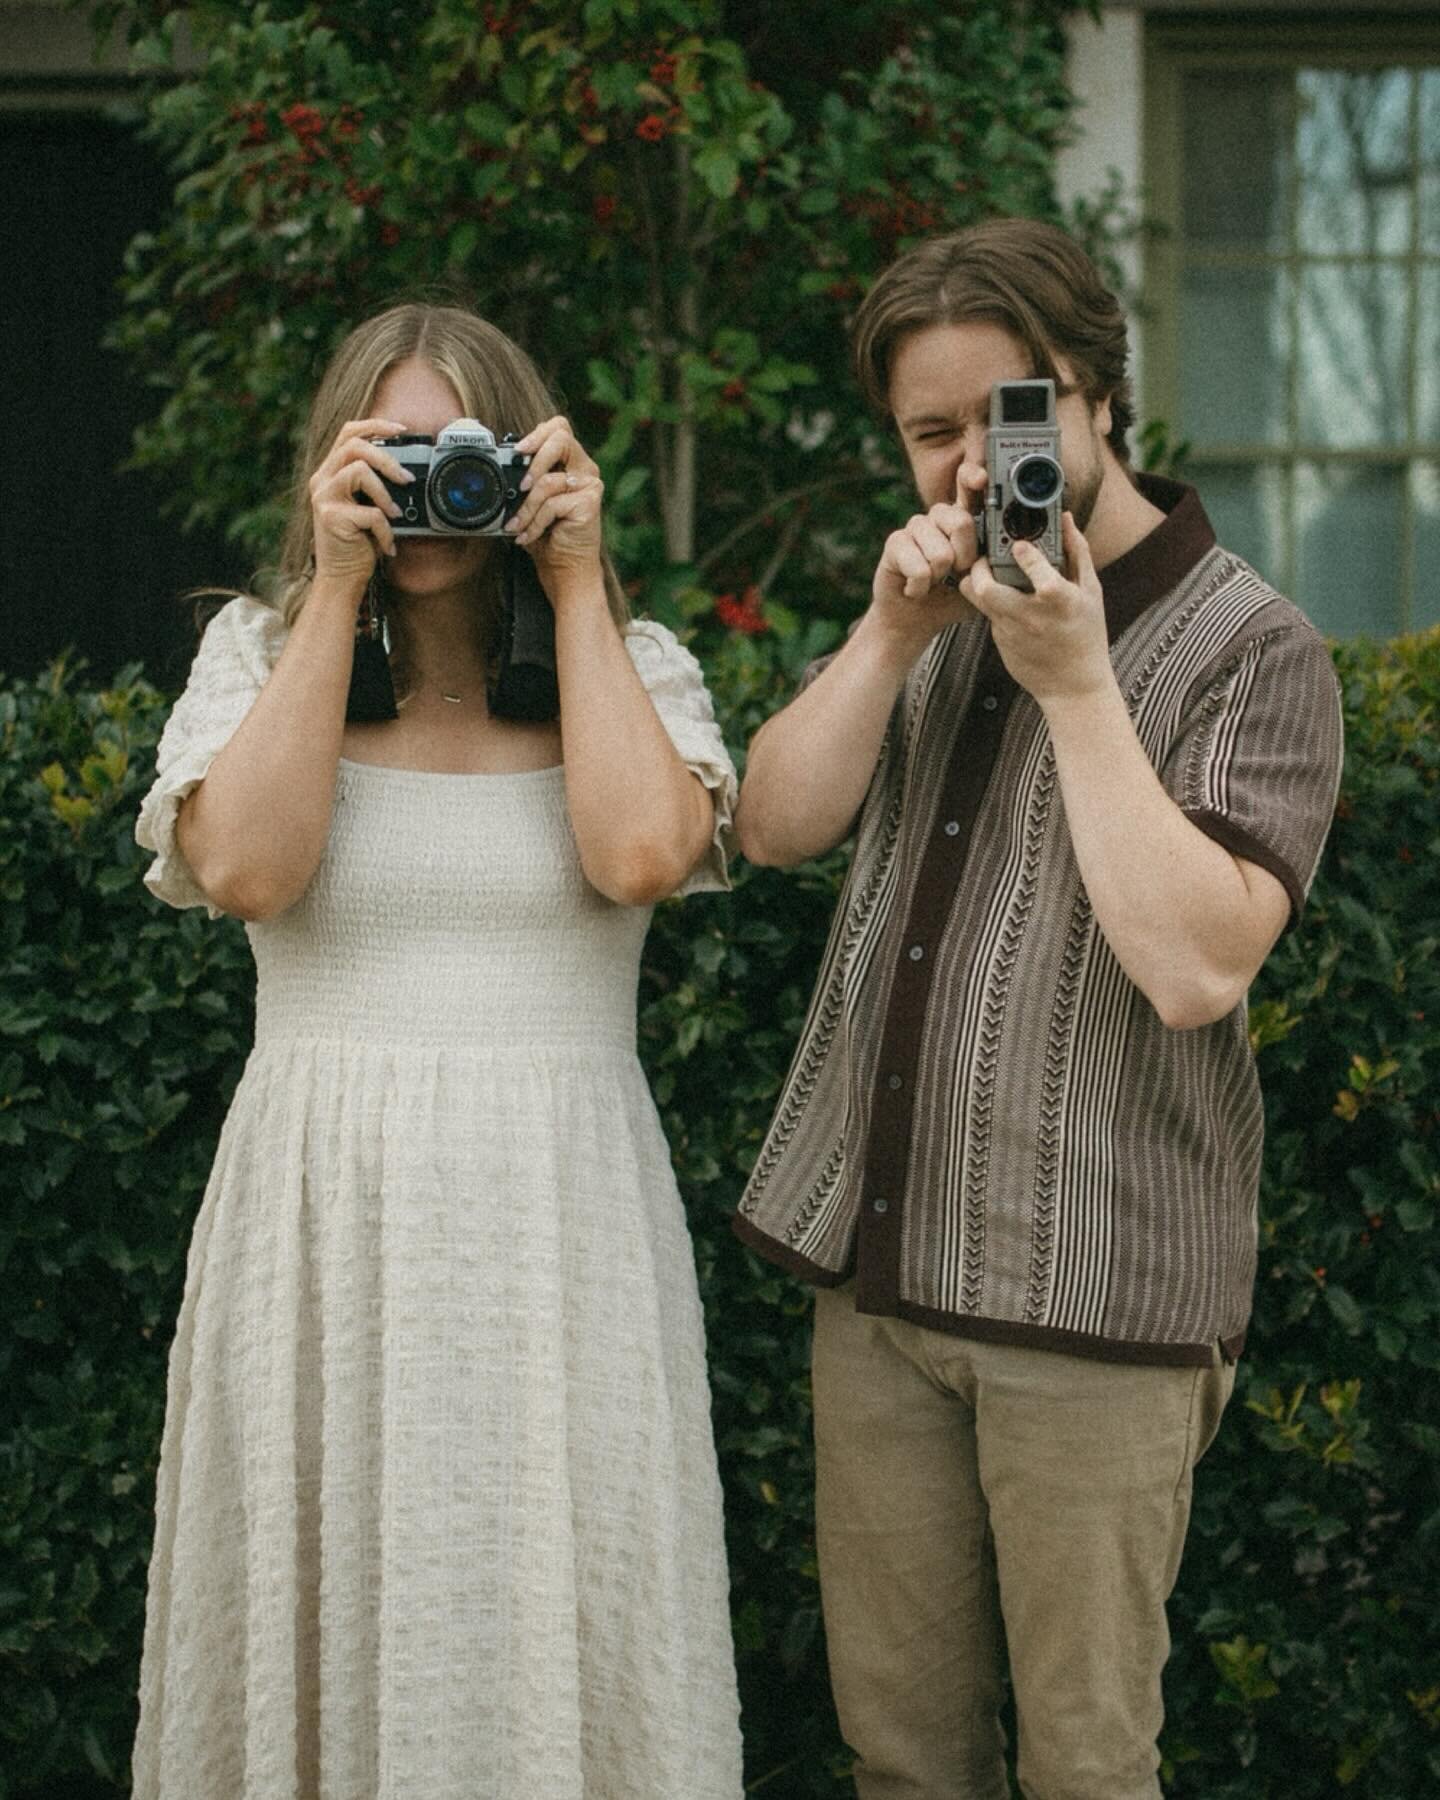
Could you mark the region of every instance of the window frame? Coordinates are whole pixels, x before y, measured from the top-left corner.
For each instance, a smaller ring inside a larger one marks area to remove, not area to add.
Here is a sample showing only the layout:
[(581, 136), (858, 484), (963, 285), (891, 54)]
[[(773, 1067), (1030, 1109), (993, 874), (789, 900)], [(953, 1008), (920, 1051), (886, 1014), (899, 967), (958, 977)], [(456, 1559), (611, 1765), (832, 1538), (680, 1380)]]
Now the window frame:
[[(1250, 14), (1240, 19), (1148, 17), (1144, 47), (1144, 119), (1145, 213), (1157, 228), (1146, 234), (1142, 302), (1144, 415), (1166, 421), (1173, 441), (1185, 438), (1180, 411), (1180, 305), (1187, 244), (1182, 232), (1184, 77), (1197, 70), (1337, 69), (1428, 68), (1440, 71), (1440, 15), (1439, 11), (1431, 18), (1362, 15)], [(1263, 572), (1284, 591), (1294, 594), (1298, 545), (1295, 522), (1297, 472), (1300, 467), (1390, 469), (1399, 475), (1400, 529), (1397, 632), (1412, 630), (1416, 613), (1416, 468), (1428, 465), (1440, 481), (1440, 444), (1416, 436), (1417, 346), (1422, 324), (1418, 300), (1421, 271), (1440, 267), (1440, 250), (1421, 251), (1419, 207), (1413, 208), (1410, 242), (1405, 252), (1379, 259), (1363, 254), (1301, 252), (1296, 243), (1296, 171), (1291, 163), (1285, 205), (1287, 244), (1279, 251), (1202, 252), (1198, 260), (1211, 267), (1286, 269), (1289, 308), (1297, 309), (1300, 269), (1350, 262), (1380, 267), (1402, 262), (1415, 295), (1407, 326), (1410, 378), (1404, 436), (1394, 444), (1343, 448), (1302, 440), (1298, 429), (1296, 361), (1292, 352), (1285, 369), (1286, 426), (1279, 444), (1243, 443), (1187, 448), (1187, 466), (1201, 483), (1207, 465), (1276, 470), (1282, 493), (1280, 566)]]

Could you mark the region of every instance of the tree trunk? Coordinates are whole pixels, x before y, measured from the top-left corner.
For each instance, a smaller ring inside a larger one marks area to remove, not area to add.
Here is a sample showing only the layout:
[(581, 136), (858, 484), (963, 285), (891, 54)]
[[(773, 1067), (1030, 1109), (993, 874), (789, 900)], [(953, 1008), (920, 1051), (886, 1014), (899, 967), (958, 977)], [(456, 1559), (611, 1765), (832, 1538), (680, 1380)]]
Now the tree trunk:
[(700, 348), (700, 311), (697, 273), (691, 260), (689, 151), (683, 140), (676, 139), (674, 160), (675, 198), (675, 230), (671, 252), (674, 266), (682, 272), (676, 310), (676, 331), (672, 341), (674, 397), (680, 415), (673, 432), (673, 459), (669, 473), (667, 513), (665, 523), (667, 559), (673, 563), (691, 563), (695, 553), (695, 520), (698, 474), (698, 441), (694, 395), (683, 369), (683, 356)]

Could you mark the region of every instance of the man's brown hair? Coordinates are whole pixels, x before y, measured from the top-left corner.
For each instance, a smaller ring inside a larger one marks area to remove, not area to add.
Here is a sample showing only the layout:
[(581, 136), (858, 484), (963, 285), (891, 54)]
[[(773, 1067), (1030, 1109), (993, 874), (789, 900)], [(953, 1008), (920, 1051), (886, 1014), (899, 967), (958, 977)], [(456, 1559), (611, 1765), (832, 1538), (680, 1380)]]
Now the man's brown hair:
[(861, 304), (850, 330), (858, 381), (878, 415), (889, 418), (889, 378), (894, 353), (905, 336), (934, 325), (982, 322), (1001, 326), (1027, 346), (1036, 376), (1051, 378), (1064, 391), (1055, 357), (1064, 357), (1076, 385), (1092, 406), (1109, 399), (1113, 416), (1108, 441), (1121, 462), (1128, 462), (1127, 433), (1135, 418), (1127, 373), (1128, 343), (1124, 313), (1090, 257), (1066, 232), (1050, 224), (1025, 218), (995, 218), (919, 244), (881, 274)]

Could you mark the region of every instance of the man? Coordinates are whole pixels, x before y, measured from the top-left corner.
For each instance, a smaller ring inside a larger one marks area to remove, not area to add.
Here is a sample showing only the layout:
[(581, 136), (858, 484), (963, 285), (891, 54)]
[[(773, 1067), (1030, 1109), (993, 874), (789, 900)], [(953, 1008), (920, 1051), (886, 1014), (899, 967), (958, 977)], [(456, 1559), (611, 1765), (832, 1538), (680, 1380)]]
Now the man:
[[(746, 1244), (816, 1286), (814, 1364), (819, 1558), (832, 1679), (861, 1800), (1002, 1800), (1007, 1793), (999, 1720), (1002, 1637), (1017, 1701), (1019, 1780), (1029, 1800), (1138, 1800), (1156, 1796), (1165, 1618), (1188, 1518), (1192, 1469), (1216, 1430), (1244, 1338), (1254, 1271), (1261, 1107), (1246, 1031), (1245, 990), (1304, 899), (1332, 814), (1342, 752), (1337, 686), (1323, 640), (1252, 569), (1219, 548), (1194, 490), (1129, 469), (1125, 319), (1087, 256), (1059, 229), (1004, 219), (920, 245), (882, 275), (858, 312), (853, 341), (861, 385), (895, 425), (924, 508), (885, 542), (869, 608), (844, 646), (755, 737), (738, 812), (739, 844), (753, 862), (790, 865), (855, 836), (854, 857), (798, 1052), (735, 1224)], [(1033, 593), (999, 583), (976, 546), (991, 386), (1039, 376), (1055, 380), (1066, 497), (1063, 570), (1029, 544), (1014, 552)]]

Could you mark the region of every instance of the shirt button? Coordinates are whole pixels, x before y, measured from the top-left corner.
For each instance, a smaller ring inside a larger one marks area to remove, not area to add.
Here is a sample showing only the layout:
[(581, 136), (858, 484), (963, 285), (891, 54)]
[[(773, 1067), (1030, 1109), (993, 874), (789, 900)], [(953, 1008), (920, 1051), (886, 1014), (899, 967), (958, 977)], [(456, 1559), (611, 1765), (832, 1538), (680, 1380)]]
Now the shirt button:
[(903, 1079), (897, 1074), (891, 1074), (887, 1079), (887, 1085), (890, 1090), (895, 1091), (899, 1090), (903, 1085)]
[(872, 1209), (874, 1213), (883, 1215), (888, 1211), (889, 1201), (884, 1197), (877, 1197), (872, 1203)]
[(988, 712), (993, 712), (998, 707), (998, 700), (996, 696), (992, 694), (988, 694), (983, 698), (981, 703), (984, 710)]
[(908, 953), (910, 960), (918, 962), (923, 958), (924, 952), (923, 946), (919, 944), (914, 944), (909, 949)]
[(950, 820), (945, 823), (944, 828), (945, 835), (952, 838), (958, 835), (960, 831), (960, 825), (958, 821)]

